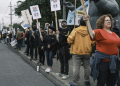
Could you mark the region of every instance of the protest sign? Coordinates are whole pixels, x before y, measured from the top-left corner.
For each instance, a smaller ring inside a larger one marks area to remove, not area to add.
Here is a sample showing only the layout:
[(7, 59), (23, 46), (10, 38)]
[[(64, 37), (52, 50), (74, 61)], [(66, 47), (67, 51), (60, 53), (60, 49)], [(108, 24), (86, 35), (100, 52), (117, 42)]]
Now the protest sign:
[(30, 6), (31, 11), (33, 18), (33, 19), (37, 19), (41, 18), (41, 16), (40, 11), (38, 5), (33, 5), (35, 6)]
[[(67, 19), (67, 25), (74, 25), (74, 13), (75, 11), (70, 11), (69, 9)], [(78, 14), (77, 16), (77, 11), (83, 11), (82, 5), (80, 6), (76, 9), (76, 19), (77, 19), (76, 21), (80, 20), (78, 19), (77, 18)], [(87, 14), (89, 10), (89, 0), (84, 3), (86, 8)], [(78, 25), (77, 21), (75, 24), (76, 25)]]
[(83, 11), (77, 11), (76, 22), (74, 23), (78, 26), (79, 26), (81, 17), (83, 16)]
[(25, 29), (28, 27), (30, 27), (30, 25), (25, 25), (24, 21), (22, 24), (21, 22), (21, 26)]
[(15, 40), (10, 43), (12, 47), (16, 45), (17, 43), (17, 41)]
[(60, 5), (60, 0), (50, 0), (51, 4), (51, 11), (54, 11), (61, 10)]
[(59, 19), (59, 27), (62, 28), (61, 24), (63, 19)]
[[(40, 11), (38, 5), (33, 5), (35, 6), (30, 6), (31, 12), (34, 20), (35, 19), (36, 19), (38, 28), (39, 28), (40, 37), (42, 37), (43, 38), (41, 34), (41, 31), (40, 26), (38, 21), (39, 17), (40, 19), (41, 17)], [(42, 39), (41, 38), (41, 40), (42, 40)]]
[[(58, 30), (57, 15), (57, 11), (56, 13), (57, 10), (61, 10), (60, 7), (60, 0), (50, 0), (51, 6), (51, 11), (55, 11), (55, 16), (56, 26), (56, 30)], [(58, 34), (56, 35), (57, 37), (57, 41), (58, 39)]]
[(26, 10), (21, 11), (23, 19), (24, 19), (24, 24), (27, 25), (31, 25), (32, 23), (32, 16), (30, 14), (28, 9)]

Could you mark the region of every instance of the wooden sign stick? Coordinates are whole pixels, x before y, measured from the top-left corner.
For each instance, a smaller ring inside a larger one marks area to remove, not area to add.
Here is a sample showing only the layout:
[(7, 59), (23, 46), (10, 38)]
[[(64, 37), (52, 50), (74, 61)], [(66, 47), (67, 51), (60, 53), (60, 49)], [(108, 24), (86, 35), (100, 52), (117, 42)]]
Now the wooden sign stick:
[[(43, 39), (41, 32), (41, 28), (40, 30), (38, 19), (36, 19), (37, 21), (38, 29), (39, 27), (40, 38), (42, 37)], [(41, 39), (42, 41), (44, 40), (42, 39)]]
[[(26, 14), (29, 25), (30, 25), (30, 29), (32, 33), (34, 38), (35, 38), (32, 28), (30, 24), (30, 20), (29, 22), (28, 18), (27, 14)], [(26, 13), (26, 11), (24, 12)]]
[(76, 0), (75, 1), (75, 6), (74, 17), (74, 28), (75, 30), (75, 26), (76, 16)]
[[(86, 20), (86, 24), (88, 29), (89, 34), (93, 40), (93, 37), (92, 30), (89, 19), (87, 22)], [(80, 0), (83, 8), (84, 14), (87, 15), (86, 9), (84, 4), (84, 0)]]
[[(56, 32), (58, 30), (58, 26), (57, 19), (57, 12), (55, 10), (55, 15), (56, 27)], [(58, 35), (57, 33), (56, 37), (59, 42)]]

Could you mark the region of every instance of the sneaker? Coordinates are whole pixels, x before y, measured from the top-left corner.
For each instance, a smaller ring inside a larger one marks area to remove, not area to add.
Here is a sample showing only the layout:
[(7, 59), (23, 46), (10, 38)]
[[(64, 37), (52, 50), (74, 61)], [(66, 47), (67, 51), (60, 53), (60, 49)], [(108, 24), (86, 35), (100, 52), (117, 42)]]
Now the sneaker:
[(51, 68), (47, 68), (49, 69), (46, 71), (48, 73), (52, 71)]
[(64, 80), (70, 77), (69, 76), (69, 75), (65, 75), (61, 78), (64, 79)]
[(51, 68), (49, 68), (45, 71), (48, 73), (52, 71)]
[(57, 76), (63, 77), (65, 75), (61, 73), (56, 73)]
[(47, 72), (49, 68), (46, 68), (45, 72)]

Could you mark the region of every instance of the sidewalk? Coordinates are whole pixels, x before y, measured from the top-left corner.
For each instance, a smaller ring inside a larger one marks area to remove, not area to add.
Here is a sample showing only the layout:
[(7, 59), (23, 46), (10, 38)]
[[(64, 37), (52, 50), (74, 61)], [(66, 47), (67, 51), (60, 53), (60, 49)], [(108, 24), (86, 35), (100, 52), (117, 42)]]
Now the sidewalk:
[[(54, 83), (58, 86), (70, 86), (69, 83), (70, 82), (72, 81), (73, 73), (72, 69), (73, 65), (72, 60), (73, 59), (69, 60), (69, 75), (70, 77), (66, 80), (62, 80), (61, 77), (57, 76), (56, 77), (56, 73), (60, 72), (60, 62), (55, 59), (57, 58), (53, 58), (53, 63), (52, 72), (48, 73), (45, 73), (45, 69), (47, 68), (46, 59), (45, 61), (45, 65), (41, 66), (40, 67), (40, 73), (41, 73), (47, 77), (48, 78)], [(17, 53), (25, 60), (35, 68), (37, 68), (36, 65), (37, 67), (37, 62), (39, 61), (33, 61), (35, 60), (30, 61), (29, 58), (30, 60), (30, 56), (26, 56), (24, 53), (26, 47), (22, 47), (20, 51), (15, 50), (13, 46), (12, 48), (9, 44), (8, 47), (12, 49), (13, 51)], [(84, 83), (84, 71), (83, 66), (81, 66), (80, 71), (80, 77), (81, 77), (79, 82), (79, 86), (85, 86)], [(90, 76), (90, 81), (91, 85), (89, 86), (96, 86), (96, 82), (93, 82), (92, 78)]]

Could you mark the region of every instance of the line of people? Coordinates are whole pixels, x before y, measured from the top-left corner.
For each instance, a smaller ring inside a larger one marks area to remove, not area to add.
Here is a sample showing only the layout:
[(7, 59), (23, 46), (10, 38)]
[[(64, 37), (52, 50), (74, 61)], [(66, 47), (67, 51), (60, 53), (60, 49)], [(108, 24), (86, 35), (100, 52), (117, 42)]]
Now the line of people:
[[(20, 32), (22, 31), (17, 30), (16, 36), (17, 42), (17, 48), (21, 49), (20, 48), (21, 42), (20, 40), (24, 38), (24, 39), (27, 38), (23, 42), (28, 45), (27, 46), (25, 50), (26, 55), (31, 57), (30, 60), (38, 60), (41, 65), (45, 65), (45, 58), (46, 56), (47, 66), (45, 72), (51, 72), (52, 70), (53, 62), (53, 58), (56, 54), (60, 62), (60, 72), (55, 74), (61, 77), (62, 79), (66, 79), (69, 78), (69, 65), (70, 53), (72, 54), (73, 66), (73, 79), (70, 83), (69, 82), (70, 86), (79, 86), (79, 81), (80, 77), (79, 72), (80, 74), (80, 69), (81, 63), (83, 63), (84, 71), (85, 86), (90, 86), (90, 76), (92, 77), (94, 81), (97, 80), (97, 86), (104, 86), (106, 83), (106, 86), (113, 86), (117, 83), (115, 82), (118, 81), (118, 86), (119, 86), (118, 71), (120, 70), (119, 63), (120, 65), (119, 58), (119, 51), (118, 49), (120, 44), (119, 39), (119, 37), (120, 31), (116, 31), (116, 29), (113, 29), (113, 19), (111, 15), (104, 15), (99, 18), (96, 24), (97, 28), (91, 32), (89, 31), (85, 22), (89, 20), (89, 16), (86, 15), (80, 19), (80, 23), (79, 27), (75, 28), (74, 28), (71, 33), (71, 29), (67, 27), (67, 23), (64, 19), (61, 24), (62, 28), (59, 28), (57, 31), (55, 27), (49, 26), (49, 23), (46, 23), (47, 27), (48, 25), (48, 29), (49, 30), (45, 31), (43, 26), (40, 27), (42, 36), (41, 34), (40, 36), (39, 30), (37, 28), (36, 23), (34, 24), (33, 22), (32, 27), (33, 30), (31, 32), (30, 28), (26, 29), (26, 33), (24, 34)], [(92, 34), (94, 38), (92, 39), (89, 34), (91, 33), (93, 33)], [(90, 63), (90, 58), (92, 61), (91, 66)], [(38, 53), (39, 55), (39, 60), (37, 57)], [(115, 32), (112, 32), (112, 28), (113, 30)], [(70, 51), (69, 53), (69, 49), (70, 47)], [(91, 67), (91, 71), (90, 73), (90, 69)], [(95, 49), (93, 48), (96, 47)], [(32, 52), (35, 51), (34, 53)], [(34, 57), (35, 59), (32, 58)]]

